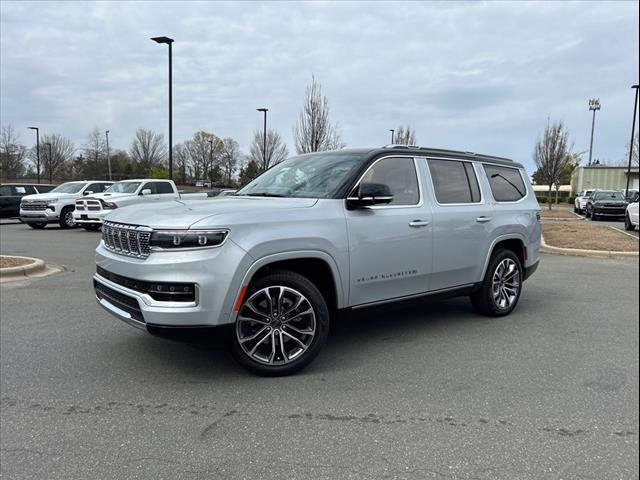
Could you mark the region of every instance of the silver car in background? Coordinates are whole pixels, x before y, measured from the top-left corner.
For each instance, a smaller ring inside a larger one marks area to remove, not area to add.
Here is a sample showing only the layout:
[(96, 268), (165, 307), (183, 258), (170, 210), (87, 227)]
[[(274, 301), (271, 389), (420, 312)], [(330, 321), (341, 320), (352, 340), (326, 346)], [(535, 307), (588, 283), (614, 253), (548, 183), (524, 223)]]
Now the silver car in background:
[(96, 250), (95, 292), (98, 303), (117, 318), (156, 335), (170, 336), (214, 330), (228, 336), (235, 358), (246, 368), (263, 375), (285, 375), (303, 368), (318, 354), (327, 337), (331, 317), (339, 310), (352, 309), (432, 295), (469, 296), (475, 309), (483, 315), (502, 316), (511, 313), (518, 303), (524, 282), (538, 267), (541, 232), (538, 203), (522, 165), (506, 159), (462, 152), (393, 145), (374, 149), (348, 149), (295, 156), (273, 167), (233, 195), (213, 201), (177, 201), (115, 209), (103, 226), (103, 238)]

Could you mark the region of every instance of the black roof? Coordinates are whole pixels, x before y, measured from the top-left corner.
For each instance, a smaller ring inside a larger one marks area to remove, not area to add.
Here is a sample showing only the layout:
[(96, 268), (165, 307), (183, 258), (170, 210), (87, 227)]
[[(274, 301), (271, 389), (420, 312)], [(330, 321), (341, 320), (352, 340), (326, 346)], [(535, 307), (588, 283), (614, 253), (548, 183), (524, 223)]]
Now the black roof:
[[(413, 156), (423, 156), (447, 158), (490, 163), (512, 167), (524, 168), (521, 164), (507, 158), (462, 151), (415, 146), (393, 145), (375, 148), (345, 148), (331, 153), (350, 153), (361, 154), (370, 158), (392, 153), (397, 154), (405, 154)], [(326, 154), (331, 152), (321, 152)]]

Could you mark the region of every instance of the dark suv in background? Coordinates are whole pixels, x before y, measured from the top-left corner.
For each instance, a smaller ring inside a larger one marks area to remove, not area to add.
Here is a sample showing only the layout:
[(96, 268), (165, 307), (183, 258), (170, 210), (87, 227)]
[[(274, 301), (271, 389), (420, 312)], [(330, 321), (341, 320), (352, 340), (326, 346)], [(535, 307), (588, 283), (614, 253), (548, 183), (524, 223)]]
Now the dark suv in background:
[(595, 190), (587, 200), (585, 212), (587, 217), (594, 221), (601, 217), (613, 217), (624, 218), (628, 204), (624, 196), (620, 191), (608, 190)]
[(42, 193), (46, 193), (55, 188), (55, 185), (43, 184), (24, 184), (12, 183), (10, 184), (4, 184), (0, 185), (0, 217), (18, 217), (20, 203), (23, 196)]

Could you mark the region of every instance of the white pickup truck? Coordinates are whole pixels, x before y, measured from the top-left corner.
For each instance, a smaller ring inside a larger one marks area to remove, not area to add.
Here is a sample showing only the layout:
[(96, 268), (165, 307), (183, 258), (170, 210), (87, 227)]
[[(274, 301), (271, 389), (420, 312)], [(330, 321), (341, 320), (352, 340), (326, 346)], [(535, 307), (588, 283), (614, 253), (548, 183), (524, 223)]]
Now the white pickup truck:
[(102, 193), (88, 196), (78, 199), (75, 203), (75, 209), (73, 213), (73, 218), (75, 222), (86, 230), (97, 230), (101, 227), (104, 217), (117, 208), (136, 204), (158, 202), (179, 199), (204, 199), (208, 197), (207, 192), (183, 194), (179, 193), (174, 182), (170, 180), (148, 179), (135, 179), (117, 182)]

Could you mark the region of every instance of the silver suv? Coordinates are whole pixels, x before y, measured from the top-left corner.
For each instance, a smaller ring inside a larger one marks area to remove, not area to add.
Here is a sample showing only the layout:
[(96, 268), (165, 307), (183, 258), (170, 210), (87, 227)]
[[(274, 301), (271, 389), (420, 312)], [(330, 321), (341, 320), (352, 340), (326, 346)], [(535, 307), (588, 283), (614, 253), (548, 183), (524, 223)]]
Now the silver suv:
[(156, 335), (173, 336), (190, 332), (199, 335), (214, 327), (229, 326), (226, 332), (237, 360), (248, 369), (263, 375), (283, 375), (302, 369), (318, 354), (328, 336), (330, 320), (338, 310), (353, 309), (436, 294), (454, 296), (467, 295), (478, 312), (491, 316), (505, 316), (516, 308), (524, 282), (538, 267), (541, 232), (538, 203), (522, 166), (509, 160), (463, 152), (393, 146), (373, 149), (349, 149), (296, 156), (273, 167), (232, 196), (204, 201), (175, 201), (157, 205), (138, 205), (116, 209), (104, 223), (102, 240), (96, 251), (95, 291), (98, 303), (116, 317)]

